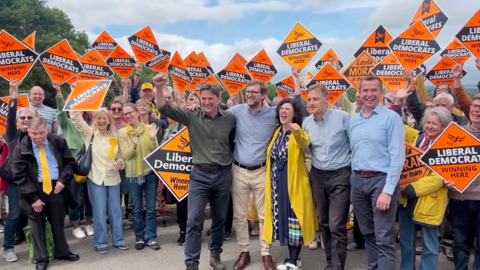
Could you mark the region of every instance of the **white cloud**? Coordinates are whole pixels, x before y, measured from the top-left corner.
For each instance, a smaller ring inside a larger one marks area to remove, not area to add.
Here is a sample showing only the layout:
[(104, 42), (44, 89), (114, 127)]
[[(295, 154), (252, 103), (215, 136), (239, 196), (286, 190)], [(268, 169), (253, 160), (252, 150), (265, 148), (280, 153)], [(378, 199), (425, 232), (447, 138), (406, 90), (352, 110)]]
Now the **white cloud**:
[(228, 0), (222, 0), (218, 1), (218, 5), (212, 5), (212, 0), (162, 0), (158, 1), (146, 0), (84, 0), (80, 1), (64, 0), (49, 0), (47, 4), (64, 10), (69, 16), (77, 29), (85, 30), (89, 30), (95, 27), (105, 27), (109, 25), (155, 25), (180, 22), (181, 21), (209, 20), (214, 21), (227, 21), (241, 18), (243, 15), (259, 12), (268, 12), (285, 11), (291, 9), (290, 3), (278, 0), (254, 1), (245, 1), (241, 2)]

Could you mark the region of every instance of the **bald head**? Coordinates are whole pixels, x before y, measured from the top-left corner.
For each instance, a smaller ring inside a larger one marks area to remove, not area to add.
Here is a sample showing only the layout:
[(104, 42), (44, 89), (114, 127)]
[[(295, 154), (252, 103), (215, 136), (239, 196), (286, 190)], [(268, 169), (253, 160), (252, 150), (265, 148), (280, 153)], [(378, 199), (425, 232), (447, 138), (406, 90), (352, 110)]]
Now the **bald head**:
[(43, 102), (45, 98), (44, 91), (41, 87), (37, 86), (35, 86), (31, 88), (30, 93), (30, 98), (32, 105), (38, 107), (43, 105)]

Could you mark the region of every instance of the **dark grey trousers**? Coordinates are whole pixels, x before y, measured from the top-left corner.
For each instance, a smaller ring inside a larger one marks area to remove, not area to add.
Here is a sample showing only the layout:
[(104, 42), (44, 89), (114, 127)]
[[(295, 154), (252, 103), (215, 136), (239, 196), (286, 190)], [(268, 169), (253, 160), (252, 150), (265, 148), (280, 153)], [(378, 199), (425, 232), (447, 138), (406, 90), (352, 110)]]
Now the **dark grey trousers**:
[(205, 210), (208, 201), (210, 203), (212, 221), (211, 230), (209, 241), (209, 249), (211, 253), (220, 254), (222, 251), (225, 229), (225, 225), (230, 196), (230, 191), (232, 179), (231, 167), (227, 166), (217, 172), (213, 173), (202, 172), (195, 168), (191, 170), (188, 198), (188, 213), (185, 248), (185, 264), (198, 264), (200, 258), (201, 248), (201, 241)]
[(378, 198), (383, 191), (386, 180), (386, 175), (377, 176), (365, 178), (352, 172), (351, 179), (351, 201), (354, 207), (356, 216), (362, 233), (364, 235), (368, 261), (368, 270), (385, 269), (396, 269), (395, 232), (395, 221), (400, 199), (400, 193), (398, 185), (391, 199), (390, 208), (386, 211), (380, 211), (376, 209), (376, 203)]
[(317, 214), (319, 218), (322, 236), (324, 241), (326, 258), (332, 262), (332, 269), (341, 270), (345, 269), (345, 263), (347, 255), (347, 234), (346, 225), (348, 220), (348, 216), (350, 203), (350, 179), (351, 169), (349, 166), (333, 171), (326, 171), (320, 170), (312, 166), (309, 175), (310, 182), (313, 194), (316, 204)]
[(46, 228), (46, 220), (47, 218), (51, 226), (52, 233), (55, 246), (55, 256), (56, 258), (65, 256), (69, 254), (70, 250), (66, 240), (64, 226), (66, 211), (63, 194), (62, 193), (56, 194), (52, 191), (49, 195), (46, 196), (46, 201), (41, 213), (35, 213), (35, 219), (29, 218), (28, 223), (30, 227), (34, 252), (33, 259), (38, 262), (47, 262), (49, 259), (46, 241), (46, 236), (45, 232)]

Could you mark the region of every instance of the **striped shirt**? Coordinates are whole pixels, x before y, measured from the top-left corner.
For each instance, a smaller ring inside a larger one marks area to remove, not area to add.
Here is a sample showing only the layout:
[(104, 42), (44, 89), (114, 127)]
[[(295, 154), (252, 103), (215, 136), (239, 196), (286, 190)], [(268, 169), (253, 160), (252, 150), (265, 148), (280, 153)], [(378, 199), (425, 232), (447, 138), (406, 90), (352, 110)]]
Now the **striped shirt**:
[(58, 125), (58, 120), (57, 111), (54, 109), (50, 107), (44, 105), (40, 107), (34, 106), (32, 105), (31, 107), (37, 111), (40, 117), (41, 117), (47, 121), (47, 128), (51, 133), (52, 131), (52, 127), (54, 123), (57, 123)]

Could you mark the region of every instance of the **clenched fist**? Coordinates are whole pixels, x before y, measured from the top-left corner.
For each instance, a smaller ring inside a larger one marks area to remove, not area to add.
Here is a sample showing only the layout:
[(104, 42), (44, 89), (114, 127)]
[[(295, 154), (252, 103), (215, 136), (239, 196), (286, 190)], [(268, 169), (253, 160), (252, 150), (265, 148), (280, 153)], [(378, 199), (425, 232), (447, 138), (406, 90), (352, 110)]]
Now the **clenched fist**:
[(168, 81), (168, 78), (166, 74), (164, 73), (158, 73), (153, 79), (154, 84), (157, 89), (160, 89), (166, 85)]

